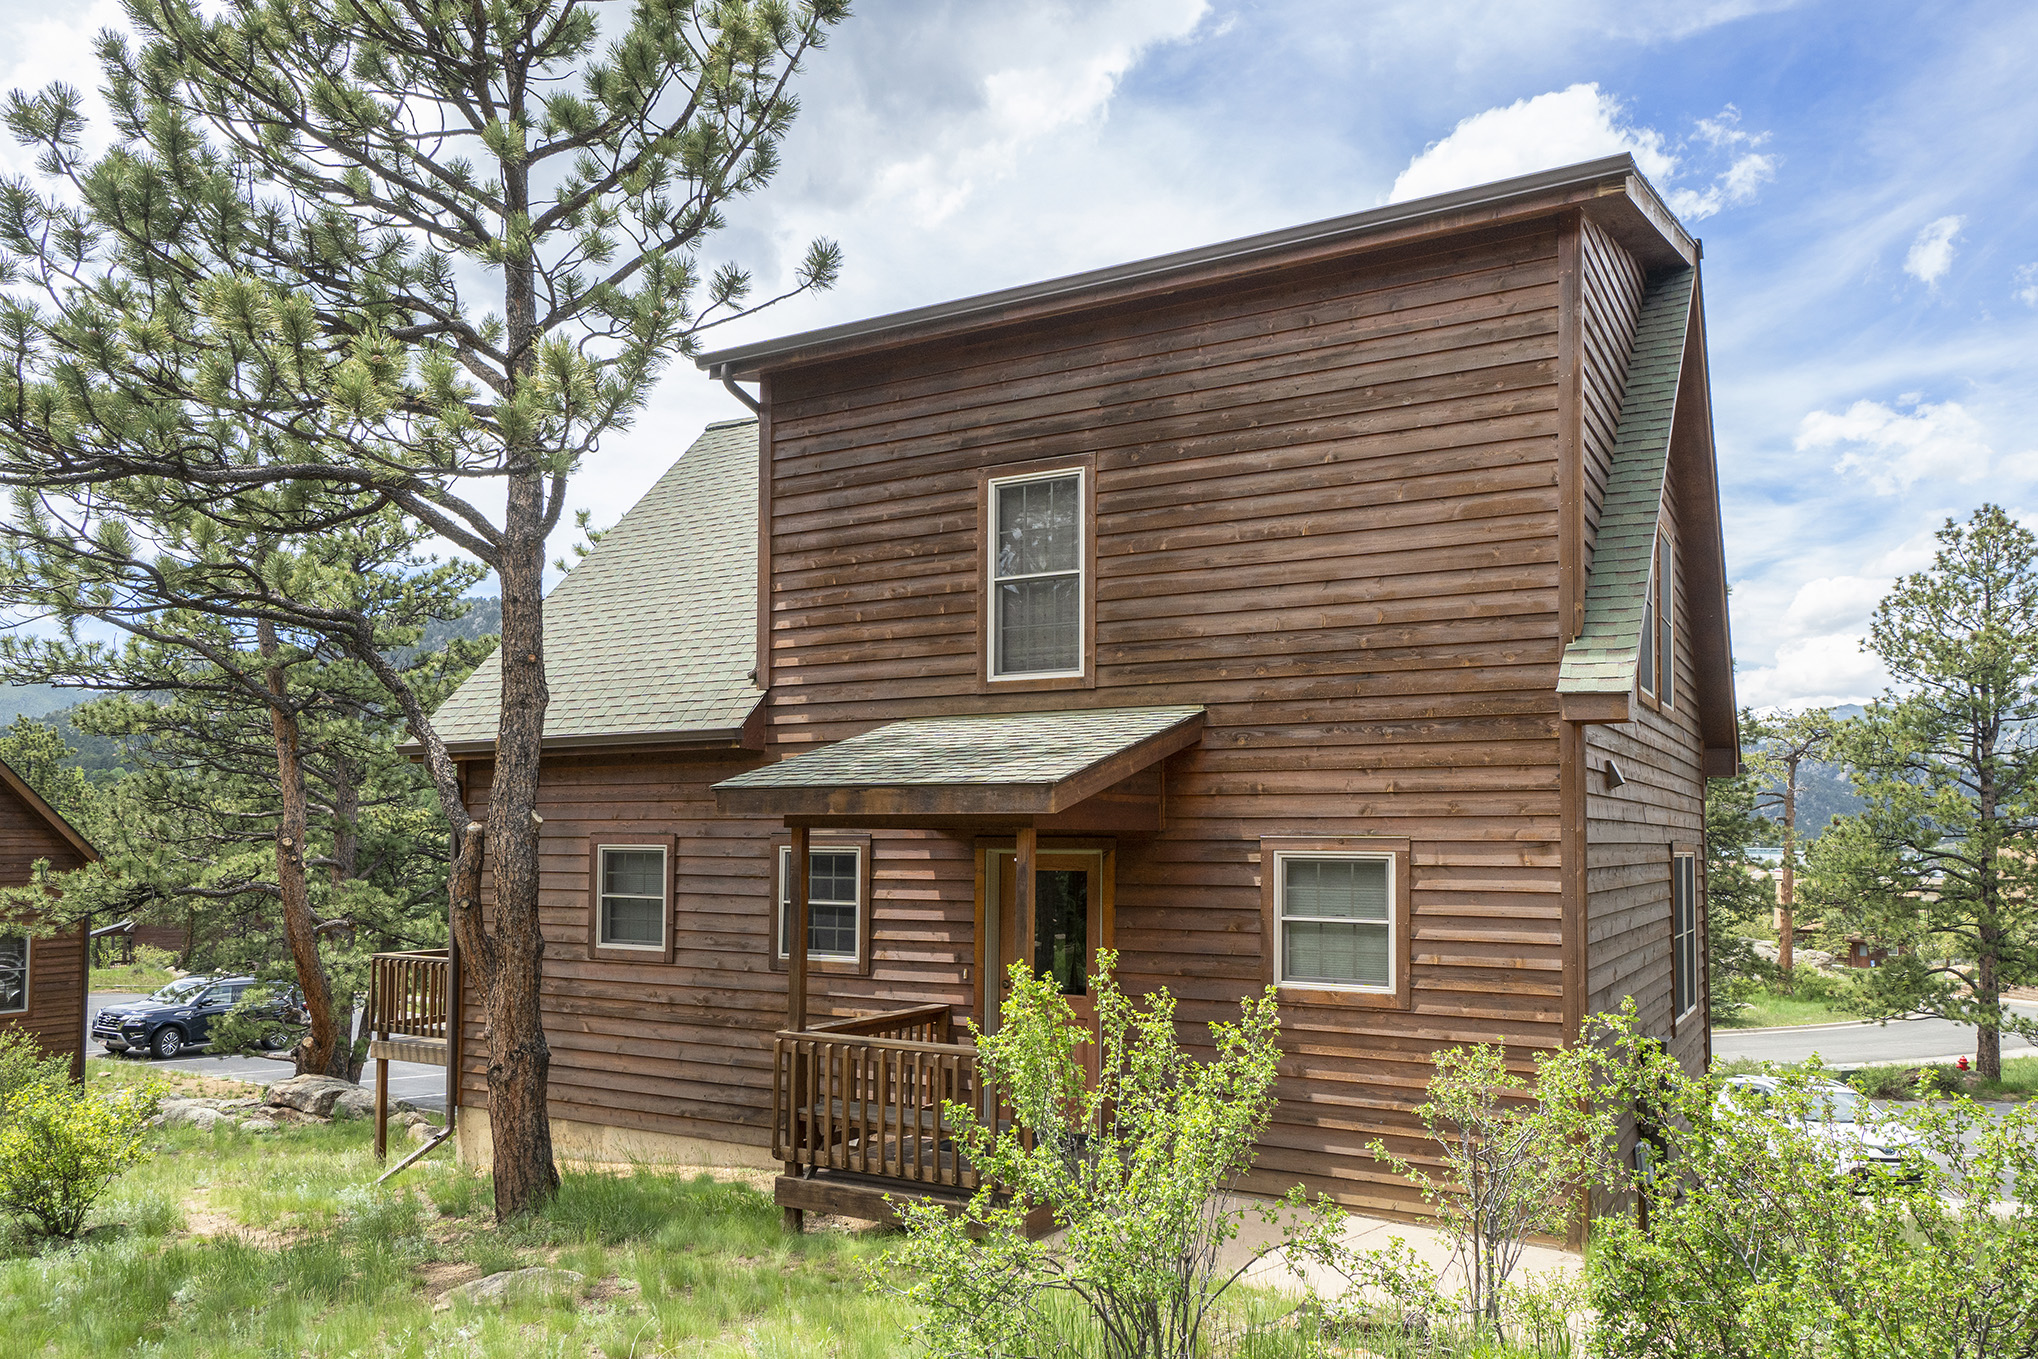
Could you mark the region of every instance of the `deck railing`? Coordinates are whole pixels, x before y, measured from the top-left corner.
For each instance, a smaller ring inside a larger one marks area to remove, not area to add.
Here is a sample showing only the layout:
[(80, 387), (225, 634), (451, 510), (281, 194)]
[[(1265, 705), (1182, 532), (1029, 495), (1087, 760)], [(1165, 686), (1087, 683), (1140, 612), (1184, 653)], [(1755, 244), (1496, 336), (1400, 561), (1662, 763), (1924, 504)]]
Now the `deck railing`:
[(371, 957), (371, 1029), (377, 1039), (413, 1038), (445, 1041), (448, 1036), (450, 958), (446, 949), (376, 954)]
[(975, 1047), (956, 1041), (947, 1005), (929, 1005), (872, 1016), (815, 1024), (802, 1031), (780, 1031), (775, 1038), (774, 1108), (774, 1157), (792, 1166), (839, 1170), (922, 1185), (974, 1190), (980, 1180), (955, 1144), (941, 1114), (944, 1101), (976, 1107), (979, 1095)]

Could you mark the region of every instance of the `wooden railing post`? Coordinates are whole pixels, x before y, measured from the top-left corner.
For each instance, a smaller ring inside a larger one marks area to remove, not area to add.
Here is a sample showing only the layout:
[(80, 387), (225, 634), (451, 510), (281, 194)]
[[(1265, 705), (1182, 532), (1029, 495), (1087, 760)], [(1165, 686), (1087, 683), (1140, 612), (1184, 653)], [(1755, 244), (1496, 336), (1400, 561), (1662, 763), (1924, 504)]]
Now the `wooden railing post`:
[[(810, 921), (809, 890), (809, 830), (804, 825), (790, 828), (789, 895), (792, 919), (787, 923), (788, 985), (787, 1030), (799, 1035), (806, 1028)], [(795, 1124), (788, 1142), (797, 1149), (811, 1151), (815, 1130), (807, 1083), (807, 1056), (796, 1042), (791, 1074), (794, 1084), (788, 1103)], [(784, 1211), (784, 1226), (792, 1232), (803, 1231), (804, 1210), (788, 1206)], [(788, 1175), (800, 1174), (798, 1162), (786, 1162), (785, 1171)]]

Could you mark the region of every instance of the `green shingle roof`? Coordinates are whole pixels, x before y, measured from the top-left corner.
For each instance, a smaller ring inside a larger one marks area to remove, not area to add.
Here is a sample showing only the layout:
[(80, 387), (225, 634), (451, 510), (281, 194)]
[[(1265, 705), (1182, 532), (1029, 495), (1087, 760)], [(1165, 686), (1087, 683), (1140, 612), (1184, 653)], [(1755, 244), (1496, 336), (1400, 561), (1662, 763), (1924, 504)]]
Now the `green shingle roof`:
[(903, 720), (738, 776), (714, 785), (725, 810), (821, 811), (820, 799), (837, 798), (828, 810), (888, 810), (901, 804), (884, 796), (893, 792), (935, 792), (954, 795), (953, 810), (962, 814), (1000, 812), (1053, 812), (1100, 790), (1102, 786), (1194, 742), (1202, 731), (1204, 709), (1199, 706), (1160, 706), (932, 717)]
[(1628, 694), (1636, 683), (1641, 632), (1683, 358), (1694, 296), (1695, 270), (1680, 267), (1657, 278), (1648, 287), (1642, 300), (1595, 550), (1587, 584), (1583, 627), (1563, 654), (1557, 692)]
[[(712, 425), (549, 594), (545, 604), (547, 680), (550, 696), (544, 735), (548, 742), (595, 744), (611, 739), (720, 736), (740, 729), (763, 695), (752, 681), (756, 643), (758, 426), (753, 420)], [(498, 661), (492, 656), (443, 703), (433, 722), (448, 745), (493, 743), (500, 682)]]

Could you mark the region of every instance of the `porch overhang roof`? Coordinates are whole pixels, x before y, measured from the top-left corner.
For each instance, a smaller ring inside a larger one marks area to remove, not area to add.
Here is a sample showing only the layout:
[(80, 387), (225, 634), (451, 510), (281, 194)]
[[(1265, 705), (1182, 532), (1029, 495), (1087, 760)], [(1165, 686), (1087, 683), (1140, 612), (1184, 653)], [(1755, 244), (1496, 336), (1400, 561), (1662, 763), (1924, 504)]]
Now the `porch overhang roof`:
[(1063, 812), (1200, 740), (1206, 711), (1198, 705), (941, 716), (897, 721), (852, 738), (751, 771), (713, 785), (722, 812), (890, 824), (913, 820), (948, 823), (966, 819), (1021, 820)]

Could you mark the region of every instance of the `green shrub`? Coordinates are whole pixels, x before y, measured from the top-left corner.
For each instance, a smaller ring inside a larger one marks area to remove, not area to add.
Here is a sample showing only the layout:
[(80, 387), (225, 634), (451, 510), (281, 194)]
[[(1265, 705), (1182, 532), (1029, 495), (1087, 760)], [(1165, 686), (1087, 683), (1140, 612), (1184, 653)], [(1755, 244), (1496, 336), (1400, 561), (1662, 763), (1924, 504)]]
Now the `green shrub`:
[(1766, 1099), (1721, 1100), (1713, 1083), (1670, 1075), (1657, 1097), (1671, 1151), (1664, 1170), (1641, 1187), (1647, 1218), (1607, 1217), (1597, 1222), (1589, 1288), (1596, 1315), (1592, 1352), (1614, 1359), (1701, 1354), (1726, 1359), (1907, 1359), (1925, 1355), (1999, 1359), (2038, 1354), (2038, 1110), (2027, 1106), (1996, 1118), (1965, 1099), (1878, 1110), (1859, 1108), (1861, 1138), (1893, 1146), (1909, 1139), (1900, 1173), (1850, 1164), (1844, 1144), (1807, 1128), (1828, 1106), (1813, 1069), (1781, 1073), (1781, 1090)]
[(27, 1086), (13, 1102), (0, 1126), (0, 1209), (26, 1219), (44, 1236), (75, 1238), (95, 1201), (120, 1174), (153, 1154), (144, 1146), (148, 1121), (159, 1103), (154, 1087), (131, 1087), (109, 1096), (57, 1082)]
[[(1212, 1059), (1199, 1061), (1178, 1043), (1174, 1000), (1164, 988), (1136, 1003), (1117, 989), (1106, 950), (1091, 981), (1097, 1016), (1097, 1079), (1087, 1082), (1080, 1049), (1090, 1042), (1056, 983), (1016, 963), (998, 1031), (975, 1034), (983, 1082), (1011, 1111), (1011, 1128), (994, 1132), (971, 1107), (948, 1103), (943, 1114), (985, 1185), (958, 1214), (931, 1203), (897, 1203), (907, 1234), (869, 1273), (873, 1290), (899, 1292), (926, 1309), (930, 1321), (916, 1332), (929, 1353), (947, 1358), (1068, 1353), (1111, 1359), (1191, 1359), (1205, 1348), (1222, 1298), (1244, 1271), (1218, 1265), (1219, 1253), (1237, 1236), (1249, 1208), (1229, 1194), (1248, 1167), (1275, 1102), (1279, 1023), (1272, 991), (1242, 1001), (1239, 1021), (1209, 1025)], [(1257, 1261), (1284, 1245), (1315, 1257), (1333, 1248), (1342, 1215), (1327, 1199), (1309, 1203), (1298, 1190), (1286, 1199), (1253, 1204), (1276, 1238), (1249, 1255)], [(1057, 1240), (1028, 1240), (1022, 1228), (1026, 1208), (1047, 1205), (1064, 1229)]]
[(4, 1121), (17, 1100), (40, 1088), (65, 1084), (69, 1076), (69, 1063), (65, 1058), (48, 1056), (33, 1035), (18, 1029), (0, 1030), (0, 1123)]
[(1846, 1082), (1864, 1094), (1873, 1098), (1886, 1099), (1910, 1098), (1916, 1082), (1917, 1069), (1898, 1066), (1877, 1066), (1859, 1069), (1848, 1074)]

